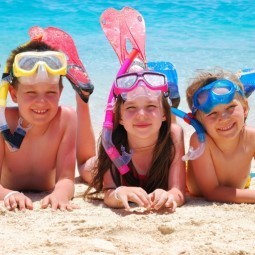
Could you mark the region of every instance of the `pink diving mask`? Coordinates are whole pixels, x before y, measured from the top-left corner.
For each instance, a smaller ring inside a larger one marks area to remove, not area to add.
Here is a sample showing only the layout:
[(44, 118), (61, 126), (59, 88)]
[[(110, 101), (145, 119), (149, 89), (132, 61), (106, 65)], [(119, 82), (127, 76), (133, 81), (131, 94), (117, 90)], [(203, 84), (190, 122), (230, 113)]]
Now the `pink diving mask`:
[(138, 96), (143, 95), (150, 97), (157, 97), (163, 92), (167, 97), (168, 93), (168, 87), (166, 77), (165, 75), (160, 73), (148, 71), (144, 71), (137, 73), (128, 73), (117, 77), (114, 83), (114, 87), (113, 88), (115, 96), (121, 95), (124, 100), (127, 100), (127, 98), (134, 98)]

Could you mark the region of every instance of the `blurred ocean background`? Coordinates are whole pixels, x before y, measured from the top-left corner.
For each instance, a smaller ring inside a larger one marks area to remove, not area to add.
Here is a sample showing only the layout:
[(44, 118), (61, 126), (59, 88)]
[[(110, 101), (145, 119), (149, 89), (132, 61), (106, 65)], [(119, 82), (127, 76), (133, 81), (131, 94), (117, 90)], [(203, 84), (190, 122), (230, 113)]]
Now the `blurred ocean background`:
[[(95, 86), (95, 90), (90, 99), (90, 105), (93, 124), (96, 134), (100, 132), (104, 116), (104, 111), (110, 87), (119, 68), (119, 63), (116, 55), (106, 38), (100, 26), (99, 19), (103, 11), (110, 7), (120, 10), (123, 6), (129, 6), (136, 9), (143, 15), (146, 25), (146, 55), (148, 61), (171, 61), (177, 69), (179, 80), (179, 88), (181, 96), (181, 104), (179, 108), (186, 111), (188, 110), (185, 98), (185, 90), (191, 78), (195, 75), (197, 70), (219, 67), (235, 72), (242, 68), (255, 67), (255, 6), (253, 1), (247, 0), (201, 0), (167, 0), (134, 1), (118, 1), (104, 0), (84, 1), (36, 0), (32, 1), (10, 0), (1, 0), (0, 11), (1, 16), (0, 23), (1, 30), (0, 35), (0, 56), (1, 72), (12, 49), (29, 40), (28, 29), (35, 25), (43, 27), (53, 26), (60, 28), (70, 34), (75, 42), (80, 58), (83, 62), (92, 81)], [(74, 91), (66, 79), (65, 86), (61, 99), (61, 104), (75, 107), (75, 100)], [(255, 94), (249, 97), (250, 109), (248, 124), (255, 126)]]

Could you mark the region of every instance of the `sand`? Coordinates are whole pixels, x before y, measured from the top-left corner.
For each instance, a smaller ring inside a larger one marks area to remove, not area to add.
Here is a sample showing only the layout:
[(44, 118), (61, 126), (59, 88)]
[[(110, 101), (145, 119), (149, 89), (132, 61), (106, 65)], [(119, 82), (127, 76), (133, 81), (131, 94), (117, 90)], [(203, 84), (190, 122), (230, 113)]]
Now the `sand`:
[[(255, 254), (255, 220), (254, 205), (246, 204), (235, 204), (213, 203), (207, 202), (202, 199), (188, 197), (187, 203), (171, 215), (166, 210), (158, 212), (151, 212), (145, 211), (141, 208), (134, 207), (131, 212), (120, 209), (110, 209), (104, 206), (103, 201), (85, 202), (81, 196), (87, 186), (76, 177), (76, 195), (72, 202), (81, 207), (71, 212), (53, 212), (49, 209), (40, 210), (40, 200), (46, 193), (35, 194), (29, 193), (33, 200), (35, 207), (33, 211), (18, 212), (8, 212), (1, 203), (0, 210), (0, 220), (1, 228), (0, 232), (1, 242), (0, 254), (100, 254), (159, 254), (164, 255), (177, 254)], [(252, 178), (252, 188), (255, 188), (255, 179)]]
[[(110, 209), (104, 206), (103, 201), (88, 202), (83, 200), (82, 195), (87, 187), (77, 175), (75, 183), (75, 196), (72, 202), (81, 208), (70, 212), (52, 212), (50, 208), (46, 209), (40, 209), (40, 201), (47, 193), (24, 193), (32, 198), (35, 210), (22, 212), (6, 211), (1, 200), (0, 205), (0, 237), (1, 243), (0, 254), (14, 255), (19, 254), (25, 255), (32, 254), (84, 254), (88, 255), (101, 254), (140, 254), (153, 255), (190, 254), (194, 255), (207, 254), (255, 254), (255, 205), (247, 204), (229, 204), (208, 202), (201, 198), (195, 198), (187, 196), (187, 201), (185, 205), (177, 209), (172, 215), (165, 210), (159, 212), (153, 211), (146, 211), (142, 208), (135, 207), (129, 212), (122, 209)], [(255, 189), (255, 178), (252, 178), (250, 189)], [(255, 171), (254, 162), (251, 171)]]

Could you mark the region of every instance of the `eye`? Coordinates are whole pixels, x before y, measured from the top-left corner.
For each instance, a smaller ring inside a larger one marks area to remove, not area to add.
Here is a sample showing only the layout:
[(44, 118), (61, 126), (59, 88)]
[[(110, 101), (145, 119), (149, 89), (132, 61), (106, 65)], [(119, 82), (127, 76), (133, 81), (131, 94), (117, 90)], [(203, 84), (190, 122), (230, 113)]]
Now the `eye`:
[(215, 118), (217, 116), (217, 112), (212, 112), (207, 115), (205, 116), (211, 118)]
[(56, 94), (56, 91), (50, 91), (46, 92), (49, 94)]
[(237, 106), (235, 105), (229, 105), (231, 106), (227, 107), (227, 110), (230, 110), (235, 108)]
[(26, 94), (35, 94), (37, 92), (33, 91), (26, 91)]
[(158, 108), (157, 107), (157, 105), (151, 104), (147, 106), (147, 108), (152, 109)]
[(124, 109), (128, 110), (132, 110), (137, 108), (134, 106), (128, 106)]

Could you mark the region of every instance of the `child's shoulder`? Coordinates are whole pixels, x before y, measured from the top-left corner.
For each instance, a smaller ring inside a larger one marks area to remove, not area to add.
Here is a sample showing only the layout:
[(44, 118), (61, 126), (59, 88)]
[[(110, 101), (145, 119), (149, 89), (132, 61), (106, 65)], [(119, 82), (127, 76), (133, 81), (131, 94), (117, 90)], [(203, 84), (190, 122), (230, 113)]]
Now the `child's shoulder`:
[(245, 133), (245, 134), (250, 142), (254, 142), (255, 145), (255, 127), (250, 126), (246, 126), (244, 127)]
[(63, 106), (59, 106), (59, 109), (57, 114), (55, 118), (56, 119), (60, 119), (58, 120), (66, 124), (71, 125), (69, 124), (74, 124), (75, 121), (76, 123), (77, 115), (75, 109), (74, 109), (71, 107)]

